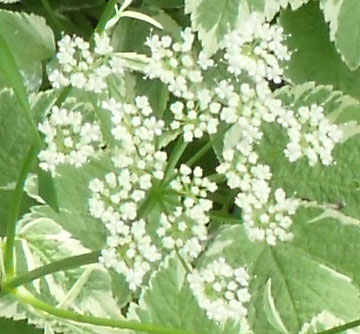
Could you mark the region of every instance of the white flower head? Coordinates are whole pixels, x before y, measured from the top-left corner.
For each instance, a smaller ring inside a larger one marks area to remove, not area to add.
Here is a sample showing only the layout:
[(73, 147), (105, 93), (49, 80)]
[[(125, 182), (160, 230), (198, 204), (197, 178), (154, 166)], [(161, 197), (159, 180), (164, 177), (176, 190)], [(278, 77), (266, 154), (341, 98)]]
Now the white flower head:
[(191, 289), (198, 302), (199, 306), (205, 310), (208, 317), (209, 318), (223, 325), (229, 318), (239, 322), (245, 319), (247, 315), (247, 310), (246, 305), (251, 298), (248, 288), (249, 275), (246, 269), (242, 267), (234, 269), (226, 262), (224, 258), (221, 258), (212, 262), (204, 268), (198, 270), (194, 270), (187, 278)]
[(95, 44), (93, 52), (88, 42), (84, 41), (82, 37), (65, 35), (58, 43), (59, 49), (57, 55), (58, 67), (51, 71), (49, 75), (49, 80), (54, 88), (58, 88), (70, 86), (92, 92), (99, 93), (107, 89), (106, 78), (113, 73), (122, 75), (124, 73), (125, 65), (125, 61), (114, 54), (113, 49), (110, 44), (110, 38), (105, 34), (96, 34), (94, 36)]
[(44, 122), (39, 124), (38, 129), (44, 135), (44, 139), (47, 147), (39, 153), (40, 167), (45, 170), (51, 172), (54, 176), (57, 166), (65, 164), (69, 164), (78, 168), (85, 164), (91, 157), (93, 157), (100, 151), (103, 140), (100, 125), (96, 122), (93, 123), (85, 122), (82, 115), (79, 111), (70, 111), (64, 108), (60, 108), (54, 106), (49, 117)]

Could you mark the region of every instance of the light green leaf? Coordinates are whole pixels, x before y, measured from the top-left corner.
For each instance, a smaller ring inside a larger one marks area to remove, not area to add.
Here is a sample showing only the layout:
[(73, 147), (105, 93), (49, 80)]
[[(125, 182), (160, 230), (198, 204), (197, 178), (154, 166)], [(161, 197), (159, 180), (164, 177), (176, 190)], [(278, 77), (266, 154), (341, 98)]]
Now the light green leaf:
[(268, 320), (272, 326), (280, 332), (283, 333), (287, 334), (289, 332), (288, 331), (285, 327), (281, 318), (276, 308), (274, 299), (272, 295), (271, 286), (271, 279), (270, 277), (266, 284), (265, 288), (264, 297), (264, 307)]
[[(149, 49), (145, 44), (146, 38), (153, 34), (168, 35), (175, 39), (179, 39), (180, 37), (181, 28), (177, 22), (163, 10), (154, 7), (150, 8), (144, 7), (140, 7), (139, 12), (151, 17), (155, 20), (160, 23), (163, 28), (162, 30), (153, 27), (145, 22), (128, 18), (122, 18), (116, 26), (112, 35), (112, 44), (116, 50), (123, 51), (124, 54), (128, 52), (134, 53), (134, 52), (138, 53), (149, 54)], [(138, 37), (135, 39), (131, 37), (134, 35)]]
[(95, 160), (80, 168), (75, 168), (71, 166), (63, 166), (58, 169), (59, 175), (54, 180), (55, 187), (59, 208), (59, 223), (76, 238), (80, 240), (85, 247), (95, 251), (103, 248), (105, 244), (106, 234), (105, 226), (97, 219), (91, 216), (88, 207), (88, 201), (90, 197), (89, 182), (94, 178), (101, 178), (113, 169), (105, 156), (100, 160)]
[(22, 108), (17, 99), (12, 91), (6, 89), (1, 91), (0, 92), (0, 140), (2, 144), (0, 146), (0, 185), (4, 186), (12, 182), (15, 182), (18, 176), (23, 160), (30, 148), (31, 144), (29, 140), (33, 136), (31, 127), (28, 120), (24, 116)]
[[(46, 24), (45, 20), (39, 16), (3, 10), (0, 10), (0, 34), (9, 48), (22, 75), (26, 86), (29, 91), (37, 91), (42, 81), (42, 61), (50, 58), (54, 55), (55, 49), (55, 45), (53, 32)], [(2, 73), (15, 89), (17, 94), (19, 89), (17, 81), (23, 81), (16, 77), (9, 61), (5, 63), (8, 67), (7, 71), (13, 71), (8, 73), (4, 72)], [(20, 97), (23, 99), (26, 97)]]
[(270, 20), (271, 20), (280, 9), (286, 7), (289, 3), (294, 10), (310, 0), (256, 0), (258, 1), (249, 0), (185, 0), (185, 12), (191, 15), (192, 28), (197, 31), (205, 51), (210, 55), (216, 52), (219, 47), (219, 43), (227, 33), (245, 23), (250, 12), (256, 12)]
[[(26, 285), (27, 289), (49, 303), (56, 304), (58, 308), (71, 309), (77, 312), (89, 314), (99, 317), (118, 319), (122, 318), (119, 305), (113, 294), (112, 278), (106, 269), (97, 263), (67, 271), (60, 271), (36, 280)], [(77, 255), (89, 253), (88, 249), (83, 246), (66, 231), (54, 220), (44, 215), (43, 207), (34, 207), (32, 212), (26, 215), (17, 224), (17, 262), (19, 266), (18, 275), (22, 274), (26, 271), (34, 270), (39, 267), (59, 260)], [(83, 333), (104, 333), (105, 331), (95, 327), (80, 325), (79, 330), (84, 327), (89, 329)], [(10, 304), (8, 314), (12, 313), (16, 316), (17, 305)], [(33, 316), (48, 319), (36, 311)], [(116, 333), (120, 331), (111, 331), (106, 333)], [(0, 309), (0, 315), (6, 312)], [(31, 318), (33, 315), (26, 315)], [(67, 332), (71, 332), (69, 327)]]
[(324, 12), (325, 19), (330, 23), (330, 35), (332, 40), (335, 41), (336, 46), (342, 57), (351, 70), (355, 70), (360, 64), (360, 56), (359, 52), (360, 44), (360, 2), (357, 0), (320, 0), (320, 5)]
[[(34, 210), (30, 213), (25, 215), (17, 224), (17, 232), (18, 250), (19, 256), (23, 255), (26, 262), (26, 271), (31, 271), (43, 265), (72, 256), (88, 253), (90, 251), (82, 246), (78, 240), (72, 238), (71, 235), (52, 219), (38, 215), (37, 211)], [(44, 279), (48, 289), (57, 302), (61, 302), (65, 298), (66, 292), (65, 282), (66, 280), (64, 273), (59, 272), (54, 275), (47, 275)], [(31, 283), (38, 294), (41, 294), (40, 280), (36, 280)], [(17, 275), (22, 274), (20, 266)], [(22, 263), (22, 259), (18, 259), (18, 263)]]
[(176, 255), (171, 254), (164, 262), (159, 269), (159, 271), (154, 273), (147, 288), (143, 291), (138, 304), (131, 304), (129, 312), (130, 318), (139, 320), (145, 323), (151, 323), (186, 330), (198, 331), (199, 333), (214, 334), (221, 334), (220, 329), (211, 321), (206, 316), (205, 312), (199, 308), (197, 302), (193, 296), (187, 282), (185, 269)]
[[(251, 275), (250, 286), (251, 299), (248, 306), (250, 327), (254, 330), (254, 334), (278, 334), (281, 327), (291, 333), (298, 333), (303, 324), (311, 319), (314, 315), (324, 310), (328, 310), (346, 322), (357, 319), (360, 310), (359, 285), (359, 269), (352, 259), (358, 254), (360, 245), (360, 230), (358, 226), (344, 224), (338, 220), (330, 219), (324, 219), (315, 223), (309, 222), (321, 214), (322, 209), (300, 209), (294, 219), (293, 232), (295, 236), (293, 242), (283, 242), (274, 247), (258, 242), (250, 242), (243, 227), (239, 226), (228, 227), (224, 228), (208, 249), (200, 263), (204, 266), (216, 258), (225, 257), (228, 263), (234, 267), (247, 266)], [(269, 309), (264, 308), (264, 300), (269, 300), (269, 281), (271, 281), (271, 294), (272, 314), (278, 319), (276, 328), (280, 326), (279, 330), (275, 329), (273, 321), (269, 322)]]
[(230, 0), (185, 0), (185, 12), (191, 16), (192, 28), (196, 31), (198, 31), (198, 35), (203, 45), (205, 51), (210, 55), (216, 52), (219, 46), (219, 43), (225, 35), (227, 33), (235, 28), (240, 21), (245, 20), (249, 13), (248, 1)]
[(290, 163), (285, 156), (283, 151), (289, 140), (285, 130), (276, 125), (263, 125), (264, 136), (259, 148), (260, 160), (270, 166), (273, 176), (271, 182), (273, 188), (283, 188), (290, 197), (295, 191), (297, 197), (331, 205), (336, 207), (341, 202), (346, 206), (341, 210), (346, 214), (356, 218), (360, 217), (359, 202), (360, 202), (359, 175), (360, 156), (358, 153), (360, 149), (359, 131), (360, 117), (360, 106), (358, 101), (345, 95), (338, 91), (333, 91), (330, 86), (316, 86), (312, 83), (293, 87), (285, 87), (278, 92), (278, 96), (285, 105), (296, 112), (297, 108), (315, 103), (322, 105), (328, 118), (343, 128), (345, 142), (337, 144), (332, 153), (335, 163), (329, 166), (324, 166), (320, 163), (311, 168), (305, 157), (294, 163)]
[(287, 46), (292, 52), (291, 60), (286, 65), (285, 74), (288, 79), (295, 84), (299, 84), (310, 81), (314, 81), (318, 84), (330, 84), (336, 89), (341, 90), (345, 93), (360, 99), (360, 68), (352, 72), (342, 60), (340, 55), (337, 51), (335, 45), (330, 40), (328, 25), (325, 22), (317, 1), (311, 1), (311, 2), (294, 12), (288, 9), (281, 12), (279, 21), (288, 37), (286, 41)]

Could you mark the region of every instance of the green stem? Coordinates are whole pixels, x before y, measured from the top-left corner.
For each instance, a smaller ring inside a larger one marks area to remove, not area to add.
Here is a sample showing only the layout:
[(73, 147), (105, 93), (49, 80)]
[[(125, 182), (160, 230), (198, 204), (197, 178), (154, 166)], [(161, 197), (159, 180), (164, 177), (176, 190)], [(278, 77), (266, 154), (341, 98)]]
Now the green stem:
[(193, 331), (182, 330), (180, 329), (170, 328), (149, 324), (142, 324), (135, 321), (129, 321), (106, 318), (97, 317), (79, 314), (68, 310), (59, 309), (40, 300), (28, 293), (22, 293), (15, 289), (14, 294), (18, 300), (22, 302), (30, 305), (37, 309), (59, 318), (65, 319), (81, 323), (113, 328), (128, 329), (142, 332), (158, 334), (200, 334)]
[(175, 250), (178, 257), (184, 268), (187, 273), (188, 274), (192, 272), (192, 267), (191, 269), (190, 263), (189, 265), (181, 255), (179, 252), (179, 250), (177, 246), (175, 246)]
[(9, 291), (15, 288), (28, 283), (32, 282), (32, 281), (45, 276), (59, 271), (63, 271), (79, 267), (85, 265), (97, 262), (100, 255), (100, 251), (97, 251), (89, 253), (71, 257), (48, 264), (28, 272), (26, 274), (12, 278), (3, 282), (1, 286), (1, 290)]
[(360, 326), (360, 319), (335, 327), (320, 332), (314, 333), (317, 334), (334, 334), (342, 332), (346, 330), (354, 328)]
[(61, 23), (60, 22), (57, 17), (48, 0), (40, 0), (42, 4), (49, 16), (54, 25), (55, 30), (57, 37), (60, 37), (62, 32), (64, 30)]
[(140, 207), (137, 213), (137, 217), (140, 219), (146, 217), (148, 214), (153, 208), (155, 204), (155, 202), (153, 199), (153, 197), (150, 192), (143, 204)]
[(180, 136), (170, 156), (166, 169), (165, 173), (164, 182), (166, 182), (169, 178), (169, 177), (173, 172), (176, 166), (184, 152), (188, 144), (188, 143), (183, 140), (182, 136)]
[(23, 192), (23, 190), (27, 176), (36, 155), (37, 150), (35, 142), (31, 147), (26, 157), (17, 180), (15, 189), (13, 195), (9, 210), (7, 225), (6, 242), (4, 260), (4, 265), (6, 277), (13, 277), (14, 273), (14, 259), (13, 261), (14, 251), (15, 237), (16, 223), (18, 219), (20, 208)]
[(239, 224), (241, 223), (240, 219), (237, 219), (232, 217), (228, 215), (226, 216), (220, 215), (216, 213), (210, 213), (209, 216), (212, 219), (222, 223), (235, 224)]
[(185, 164), (190, 167), (191, 166), (195, 163), (211, 149), (214, 143), (218, 141), (219, 139), (223, 138), (223, 135), (230, 129), (231, 125), (229, 125), (220, 131), (202, 147), (193, 157), (188, 160)]
[(105, 30), (106, 24), (112, 16), (115, 9), (116, 4), (120, 1), (118, 0), (109, 0), (99, 20), (96, 30), (99, 33), (103, 33)]
[(61, 91), (54, 104), (55, 106), (59, 106), (66, 100), (70, 93), (72, 89), (71, 85), (66, 87), (64, 87)]
[(206, 177), (211, 181), (217, 183), (224, 183), (226, 182), (226, 178), (225, 175), (216, 173), (209, 175)]

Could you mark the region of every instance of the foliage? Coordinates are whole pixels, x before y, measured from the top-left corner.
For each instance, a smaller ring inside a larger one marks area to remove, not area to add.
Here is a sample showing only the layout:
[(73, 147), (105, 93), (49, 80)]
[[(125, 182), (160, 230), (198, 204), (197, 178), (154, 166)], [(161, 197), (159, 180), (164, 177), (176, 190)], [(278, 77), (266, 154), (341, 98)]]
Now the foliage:
[(0, 333), (128, 334), (133, 333), (182, 334), (311, 334), (360, 333), (360, 271), (356, 260), (360, 251), (360, 158), (360, 96), (358, 80), (360, 60), (360, 2), (356, 0), (128, 0), (30, 1), (0, 0), (0, 223)]

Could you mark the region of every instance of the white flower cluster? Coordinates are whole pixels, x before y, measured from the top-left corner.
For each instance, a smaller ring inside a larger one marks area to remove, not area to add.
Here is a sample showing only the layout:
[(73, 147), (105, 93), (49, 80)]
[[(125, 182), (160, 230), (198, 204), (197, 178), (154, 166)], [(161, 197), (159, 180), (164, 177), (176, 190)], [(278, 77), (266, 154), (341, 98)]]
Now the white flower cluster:
[(161, 255), (157, 250), (156, 246), (152, 245), (151, 239), (146, 230), (146, 225), (144, 220), (135, 220), (130, 226), (122, 221), (113, 217), (105, 224), (110, 234), (107, 239), (107, 248), (102, 250), (99, 262), (104, 264), (108, 268), (112, 268), (118, 273), (124, 275), (129, 285), (129, 288), (134, 291), (142, 284), (144, 277), (151, 269), (151, 263), (157, 262), (161, 259)]
[(163, 82), (168, 85), (169, 91), (178, 98), (187, 102), (185, 103), (178, 101), (172, 104), (170, 108), (174, 116), (174, 120), (171, 124), (171, 128), (175, 130), (181, 128), (184, 134), (184, 140), (190, 142), (195, 138), (200, 138), (206, 133), (213, 134), (217, 132), (218, 120), (218, 115), (221, 105), (213, 101), (214, 97), (212, 90), (206, 87), (204, 83), (204, 71), (214, 66), (214, 61), (208, 58), (202, 50), (197, 56), (193, 51), (193, 45), (195, 37), (190, 28), (186, 28), (181, 34), (182, 38), (182, 43), (172, 43), (172, 39), (168, 36), (160, 37), (155, 35), (147, 39), (146, 44), (151, 50), (151, 58), (145, 72), (150, 79), (158, 78)]
[(299, 199), (287, 198), (283, 189), (279, 188), (274, 193), (274, 200), (262, 205), (257, 199), (244, 193), (239, 193), (236, 198), (235, 203), (242, 208), (243, 212), (242, 214), (244, 222), (244, 226), (251, 241), (265, 241), (269, 244), (275, 246), (278, 240), (283, 241), (291, 241), (293, 238), (293, 234), (289, 231), (293, 222), (291, 218), (294, 215), (300, 204)]
[(333, 162), (332, 151), (336, 144), (340, 142), (342, 138), (342, 131), (336, 124), (332, 124), (325, 116), (323, 107), (313, 103), (310, 107), (306, 106), (300, 107), (295, 114), (292, 110), (284, 111), (278, 118), (278, 123), (287, 129), (288, 134), (290, 138), (290, 142), (288, 143), (284, 152), (289, 161), (293, 162), (304, 156), (307, 157), (309, 165), (314, 166), (320, 160), (323, 165), (329, 165)]
[(241, 189), (243, 196), (247, 196), (249, 201), (255, 205), (260, 206), (266, 204), (268, 201), (271, 189), (267, 181), (270, 180), (272, 175), (269, 166), (260, 164), (258, 162), (258, 155), (253, 151), (247, 150), (249, 151), (242, 150), (242, 141), (236, 145), (235, 149), (227, 149), (223, 151), (223, 157), (224, 161), (216, 168), (217, 173), (226, 175), (228, 186), (232, 189)]
[(81, 112), (76, 111), (72, 111), (54, 106), (48, 119), (38, 125), (38, 129), (45, 137), (46, 148), (39, 153), (40, 167), (45, 170), (51, 172), (54, 176), (57, 166), (65, 164), (69, 164), (79, 168), (84, 164), (99, 151), (103, 140), (100, 126), (95, 122), (85, 122)]
[[(313, 334), (345, 324), (343, 320), (338, 318), (328, 311), (323, 311), (311, 319), (310, 323), (305, 323), (300, 330), (299, 334)], [(338, 333), (345, 334), (358, 334), (360, 330), (353, 329), (349, 329)]]
[(290, 58), (290, 54), (286, 46), (283, 44), (284, 40), (283, 28), (276, 25), (271, 25), (263, 22), (259, 15), (253, 14), (246, 24), (238, 29), (226, 35), (220, 46), (226, 49), (224, 57), (228, 64), (228, 71), (236, 76), (246, 73), (257, 82), (263, 81), (265, 79), (272, 81), (276, 83), (280, 83), (282, 79), (283, 71), (279, 63), (281, 61), (288, 61)]
[(161, 151), (156, 151), (156, 140), (161, 134), (165, 123), (161, 120), (157, 120), (152, 114), (152, 109), (146, 96), (139, 96), (135, 98), (135, 104), (130, 104), (118, 102), (113, 98), (102, 103), (102, 107), (111, 112), (111, 119), (113, 127), (111, 132), (118, 144), (113, 154), (112, 160), (116, 168), (120, 168), (122, 173), (129, 173), (130, 177), (126, 182), (136, 183), (144, 190), (151, 188), (151, 180), (153, 176), (160, 181), (164, 176), (164, 169), (166, 165), (167, 157), (166, 153)]
[(135, 104), (121, 103), (111, 99), (102, 103), (103, 108), (110, 111), (113, 126), (112, 133), (118, 145), (113, 148), (111, 160), (114, 166), (114, 172), (106, 174), (104, 179), (93, 179), (89, 185), (91, 196), (89, 200), (89, 208), (91, 215), (103, 222), (109, 233), (106, 247), (103, 251), (100, 260), (106, 267), (111, 268), (124, 275), (129, 284), (130, 289), (134, 290), (141, 285), (145, 275), (151, 270), (151, 263), (159, 261), (161, 256), (146, 231), (146, 222), (138, 218), (138, 211), (155, 179), (160, 180), (164, 177), (164, 171), (167, 159), (166, 152), (156, 151), (156, 139), (162, 132), (163, 123), (152, 116), (152, 110), (146, 97), (141, 96), (135, 99)]
[(221, 106), (219, 114), (221, 120), (229, 124), (233, 124), (238, 123), (248, 132), (251, 137), (257, 140), (261, 139), (262, 134), (259, 128), (262, 121), (269, 122), (269, 123), (274, 122), (278, 113), (278, 109), (281, 108), (281, 101), (272, 97), (272, 93), (267, 82), (263, 81), (260, 83), (243, 83), (237, 87), (235, 86), (227, 80), (221, 80), (214, 89), (217, 100), (220, 102)]
[(124, 71), (125, 61), (113, 54), (113, 49), (110, 45), (110, 38), (105, 34), (95, 34), (95, 44), (94, 51), (90, 50), (90, 44), (78, 36), (72, 37), (65, 35), (58, 43), (59, 51), (57, 54), (58, 68), (52, 71), (49, 76), (49, 80), (54, 88), (70, 86), (92, 92), (99, 93), (107, 88), (105, 79), (112, 73), (122, 74)]
[(249, 149), (244, 150), (243, 141), (236, 144), (235, 149), (227, 149), (223, 151), (223, 157), (224, 161), (216, 168), (217, 173), (226, 175), (228, 186), (232, 189), (240, 189), (241, 191), (236, 197), (235, 204), (242, 209), (242, 215), (244, 222), (245, 229), (251, 241), (265, 241), (271, 245), (275, 245), (277, 240), (284, 241), (288, 241), (292, 240), (293, 236), (289, 230), (292, 224), (291, 216), (295, 214), (299, 204), (299, 201), (295, 199), (286, 199), (285, 192), (281, 189), (277, 189), (274, 194), (275, 203), (271, 205), (271, 188), (268, 183), (272, 176), (269, 166), (258, 163), (258, 155), (253, 151)]
[(195, 259), (203, 249), (204, 243), (208, 238), (206, 225), (209, 221), (208, 213), (212, 206), (212, 201), (206, 199), (208, 192), (214, 192), (217, 188), (216, 184), (203, 177), (203, 170), (199, 167), (195, 167), (193, 171), (187, 166), (182, 164), (178, 172), (180, 175), (170, 183), (171, 188), (179, 195), (180, 206), (175, 207), (174, 211), (169, 214), (163, 213), (160, 218), (160, 226), (157, 230), (157, 234), (162, 240), (162, 246), (167, 249), (177, 249), (181, 255), (190, 260)]
[[(268, 121), (274, 121), (273, 109), (279, 106), (278, 101), (270, 97), (271, 93), (269, 87), (268, 80), (272, 80), (277, 83), (281, 81), (282, 71), (279, 61), (288, 60), (290, 56), (286, 47), (283, 43), (284, 39), (282, 28), (265, 24), (256, 16), (253, 16), (244, 28), (235, 31), (227, 35), (221, 45), (225, 50), (224, 60), (227, 65), (229, 80), (221, 80), (220, 82), (205, 80), (208, 70), (215, 66), (214, 60), (209, 58), (202, 50), (198, 54), (193, 50), (194, 38), (190, 28), (186, 28), (182, 33), (182, 43), (172, 43), (172, 39), (168, 36), (160, 37), (155, 35), (147, 39), (146, 43), (151, 49), (151, 59), (145, 71), (149, 78), (158, 78), (168, 86), (171, 93), (181, 100), (172, 104), (171, 109), (175, 120), (170, 124), (173, 129), (182, 129), (185, 141), (190, 142), (195, 138), (201, 138), (205, 133), (216, 134), (220, 120), (229, 123), (243, 122), (253, 114), (257, 113), (259, 117), (253, 117), (254, 122), (258, 118)], [(238, 76), (243, 72), (247, 73), (249, 83), (244, 83), (237, 89), (232, 83), (238, 81)]]
[(195, 270), (187, 277), (192, 291), (198, 302), (200, 307), (206, 311), (208, 318), (220, 323), (225, 323), (229, 318), (239, 322), (245, 318), (247, 314), (247, 310), (244, 305), (252, 298), (248, 289), (249, 275), (245, 267), (234, 269), (222, 258), (214, 261), (204, 268), (200, 270)]

